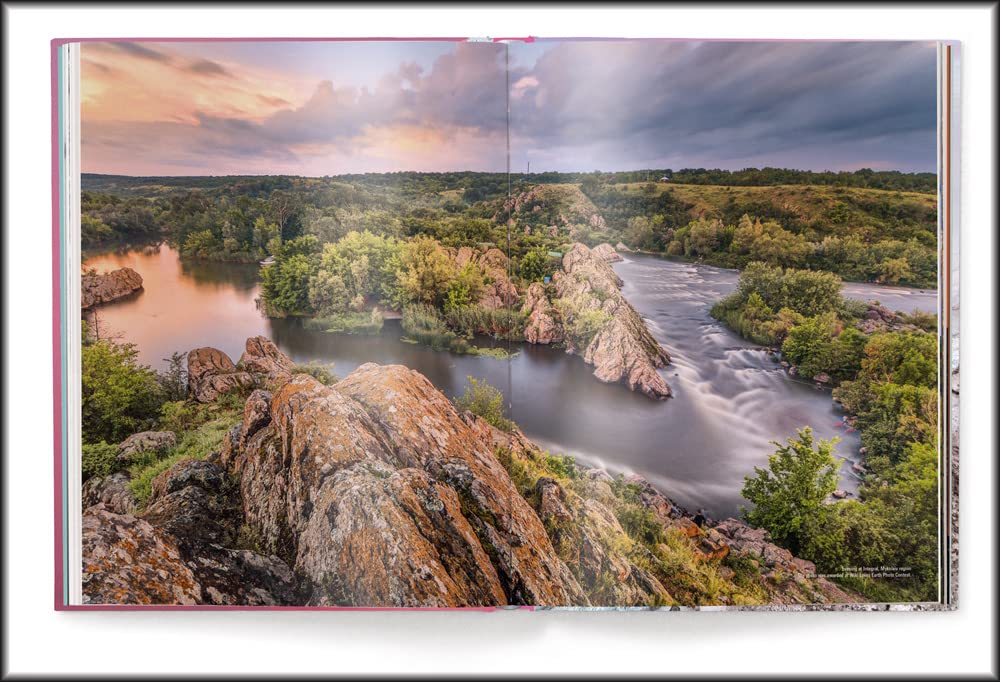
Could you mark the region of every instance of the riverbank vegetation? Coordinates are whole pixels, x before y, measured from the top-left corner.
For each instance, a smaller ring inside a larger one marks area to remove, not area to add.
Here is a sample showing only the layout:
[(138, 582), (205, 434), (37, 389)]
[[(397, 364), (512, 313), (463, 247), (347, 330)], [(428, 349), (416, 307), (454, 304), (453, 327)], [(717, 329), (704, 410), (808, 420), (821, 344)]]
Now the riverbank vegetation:
[[(837, 484), (831, 443), (815, 443), (807, 430), (775, 452), (768, 469), (756, 469), (742, 493), (755, 506), (746, 512), (747, 521), (768, 529), (776, 540), (801, 557), (815, 561), (821, 572), (844, 575), (842, 582), (876, 600), (934, 600), (937, 582), (937, 340), (928, 314), (896, 315), (876, 305), (842, 299), (839, 279), (833, 274), (785, 269), (754, 263), (745, 269), (735, 293), (713, 306), (712, 314), (745, 337), (758, 343), (780, 346), (782, 359), (800, 376), (836, 385), (832, 394), (848, 414), (847, 421), (860, 431), (865, 463), (858, 499), (827, 503)], [(853, 572), (850, 567), (904, 567), (901, 578), (881, 579)]]

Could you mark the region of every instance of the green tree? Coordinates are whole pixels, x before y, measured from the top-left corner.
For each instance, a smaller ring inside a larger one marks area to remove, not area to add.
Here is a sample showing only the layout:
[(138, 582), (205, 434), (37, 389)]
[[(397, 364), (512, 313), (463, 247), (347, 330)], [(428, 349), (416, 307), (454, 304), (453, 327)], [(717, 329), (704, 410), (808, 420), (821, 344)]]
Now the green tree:
[(170, 358), (164, 358), (169, 363), (166, 371), (157, 374), (157, 378), (163, 390), (163, 396), (166, 401), (180, 401), (186, 399), (188, 390), (187, 361), (187, 353), (173, 352)]
[(253, 247), (259, 251), (264, 251), (272, 240), (279, 236), (279, 230), (276, 224), (267, 222), (263, 216), (259, 216), (253, 223), (251, 241)]
[(320, 270), (339, 277), (346, 287), (349, 301), (359, 296), (366, 300), (373, 298), (378, 301), (394, 303), (396, 298), (399, 243), (395, 238), (381, 236), (367, 231), (363, 232), (351, 231), (336, 243), (324, 245), (320, 258)]
[(723, 229), (722, 221), (716, 220), (710, 220), (700, 219), (689, 223), (689, 231), (686, 243), (686, 255), (707, 255), (714, 252), (720, 247)]
[(309, 281), (308, 298), (311, 306), (320, 316), (326, 316), (336, 313), (346, 312), (350, 304), (350, 296), (347, 288), (342, 278), (338, 275), (321, 268)]
[(889, 284), (896, 284), (902, 281), (913, 280), (913, 272), (908, 261), (904, 256), (898, 258), (889, 258), (882, 262), (880, 266), (880, 281)]
[(404, 245), (400, 254), (400, 263), (401, 269), (398, 275), (399, 282), (409, 300), (431, 304), (440, 304), (455, 274), (455, 266), (446, 252), (433, 238), (420, 235), (410, 242)]
[(164, 400), (163, 390), (154, 371), (138, 362), (138, 352), (134, 345), (101, 340), (82, 347), (81, 408), (83, 442), (94, 443), (101, 441), (117, 442), (149, 425), (155, 419)]
[(85, 214), (81, 216), (81, 238), (83, 246), (92, 246), (114, 238), (115, 234), (112, 228), (96, 217)]
[(802, 375), (808, 378), (823, 372), (829, 372), (832, 364), (833, 339), (839, 323), (834, 313), (828, 313), (807, 319), (790, 330), (782, 346), (782, 352), (789, 362), (797, 366)]
[(813, 249), (803, 236), (787, 231), (778, 222), (768, 221), (763, 223), (759, 220), (753, 221), (745, 214), (735, 232), (731, 246), (732, 250), (736, 253), (747, 256), (751, 259), (784, 266), (797, 266), (802, 264)]
[(807, 525), (815, 521), (827, 497), (836, 489), (840, 462), (834, 458), (834, 446), (839, 439), (814, 441), (812, 428), (806, 427), (798, 431), (798, 438), (788, 439), (786, 446), (774, 441), (778, 449), (769, 458), (768, 469), (754, 468), (755, 476), (746, 476), (742, 494), (754, 507), (742, 509), (744, 516), (751, 525), (766, 529), (775, 540), (797, 553), (802, 545)]
[(774, 308), (787, 307), (805, 316), (813, 316), (837, 310), (841, 302), (840, 292), (842, 287), (842, 279), (833, 273), (817, 271), (786, 269), (782, 281), (782, 302)]
[(455, 278), (449, 284), (444, 305), (445, 312), (475, 303), (481, 296), (485, 286), (483, 276), (478, 266), (471, 262), (467, 262), (458, 272)]
[(297, 254), (290, 257), (283, 258), (278, 262), (262, 269), (262, 292), (271, 312), (286, 314), (309, 314), (312, 310), (309, 299), (309, 284), (314, 272), (314, 264), (307, 255)]
[(873, 335), (865, 348), (865, 357), (861, 364), (865, 375), (865, 379), (871, 382), (888, 382), (934, 388), (937, 384), (937, 339), (935, 335), (923, 332), (912, 332), (894, 333), (890, 332)]
[(521, 278), (528, 282), (533, 282), (540, 281), (547, 275), (552, 274), (552, 268), (550, 262), (550, 258), (544, 249), (533, 249), (524, 254), (520, 260), (518, 271)]
[(221, 248), (219, 241), (210, 230), (201, 230), (188, 235), (181, 247), (181, 255), (196, 258), (210, 257), (218, 253)]

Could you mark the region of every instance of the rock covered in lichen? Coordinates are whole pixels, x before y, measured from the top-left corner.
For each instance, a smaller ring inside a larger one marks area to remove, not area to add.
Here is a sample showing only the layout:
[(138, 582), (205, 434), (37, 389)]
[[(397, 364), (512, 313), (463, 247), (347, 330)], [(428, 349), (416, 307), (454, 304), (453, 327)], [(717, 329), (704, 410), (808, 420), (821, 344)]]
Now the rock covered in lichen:
[(548, 299), (543, 284), (535, 282), (528, 287), (521, 311), (526, 319), (524, 335), (525, 339), (528, 343), (545, 345), (563, 341), (563, 330), (557, 320), (557, 313)]
[(271, 421), (239, 446), (236, 439), (227, 439), (227, 447), (240, 449), (222, 454), (240, 480), (245, 519), (258, 530), (266, 548), (284, 557), (308, 583), (310, 604), (358, 604), (380, 606), (473, 606), (512, 603), (551, 605), (586, 604), (586, 597), (555, 551), (539, 519), (511, 482), (508, 473), (496, 459), (487, 424), (465, 419), (422, 375), (401, 366), (364, 365), (331, 388), (301, 374), (275, 392), (270, 407)]
[(577, 243), (563, 256), (563, 271), (555, 273), (554, 280), (559, 297), (572, 301), (576, 309), (601, 311), (608, 319), (584, 348), (569, 347), (571, 351), (581, 354), (585, 362), (595, 367), (594, 376), (607, 383), (622, 382), (634, 390), (656, 399), (669, 397), (672, 391), (657, 370), (666, 366), (670, 359), (668, 354), (653, 337), (641, 317), (620, 292), (622, 281), (606, 261), (585, 245)]
[(143, 288), (143, 279), (135, 270), (129, 267), (125, 267), (103, 274), (84, 274), (81, 279), (81, 309), (87, 309), (102, 304), (111, 302), (127, 296)]

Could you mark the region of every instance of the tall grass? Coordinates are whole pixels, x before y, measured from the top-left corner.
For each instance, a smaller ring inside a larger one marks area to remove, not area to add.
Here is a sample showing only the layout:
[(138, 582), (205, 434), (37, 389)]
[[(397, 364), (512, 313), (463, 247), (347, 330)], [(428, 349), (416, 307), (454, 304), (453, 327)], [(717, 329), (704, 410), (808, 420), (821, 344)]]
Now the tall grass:
[(517, 341), (523, 340), (525, 317), (519, 311), (508, 308), (491, 309), (478, 305), (455, 306), (444, 313), (444, 319), (448, 326), (459, 334), (468, 338), (476, 334), (490, 335), (496, 338)]
[(376, 310), (368, 312), (348, 313), (336, 313), (331, 315), (307, 319), (303, 321), (303, 327), (308, 330), (363, 335), (376, 335), (382, 330), (384, 322), (383, 316)]

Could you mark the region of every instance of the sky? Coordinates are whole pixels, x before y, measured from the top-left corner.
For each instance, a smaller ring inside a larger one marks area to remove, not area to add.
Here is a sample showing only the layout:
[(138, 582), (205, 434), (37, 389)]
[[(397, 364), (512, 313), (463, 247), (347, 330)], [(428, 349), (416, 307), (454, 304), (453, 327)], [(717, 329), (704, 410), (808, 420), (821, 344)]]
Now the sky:
[(699, 167), (733, 169), (770, 166), (814, 170), (936, 170), (936, 54), (933, 42), (787, 42), (577, 41), (541, 40), (534, 43), (372, 42), (85, 42), (81, 52), (83, 172), (135, 175), (287, 174), (317, 176), (364, 172), (473, 170), (502, 171), (506, 166), (508, 86), (512, 171), (577, 171)]

